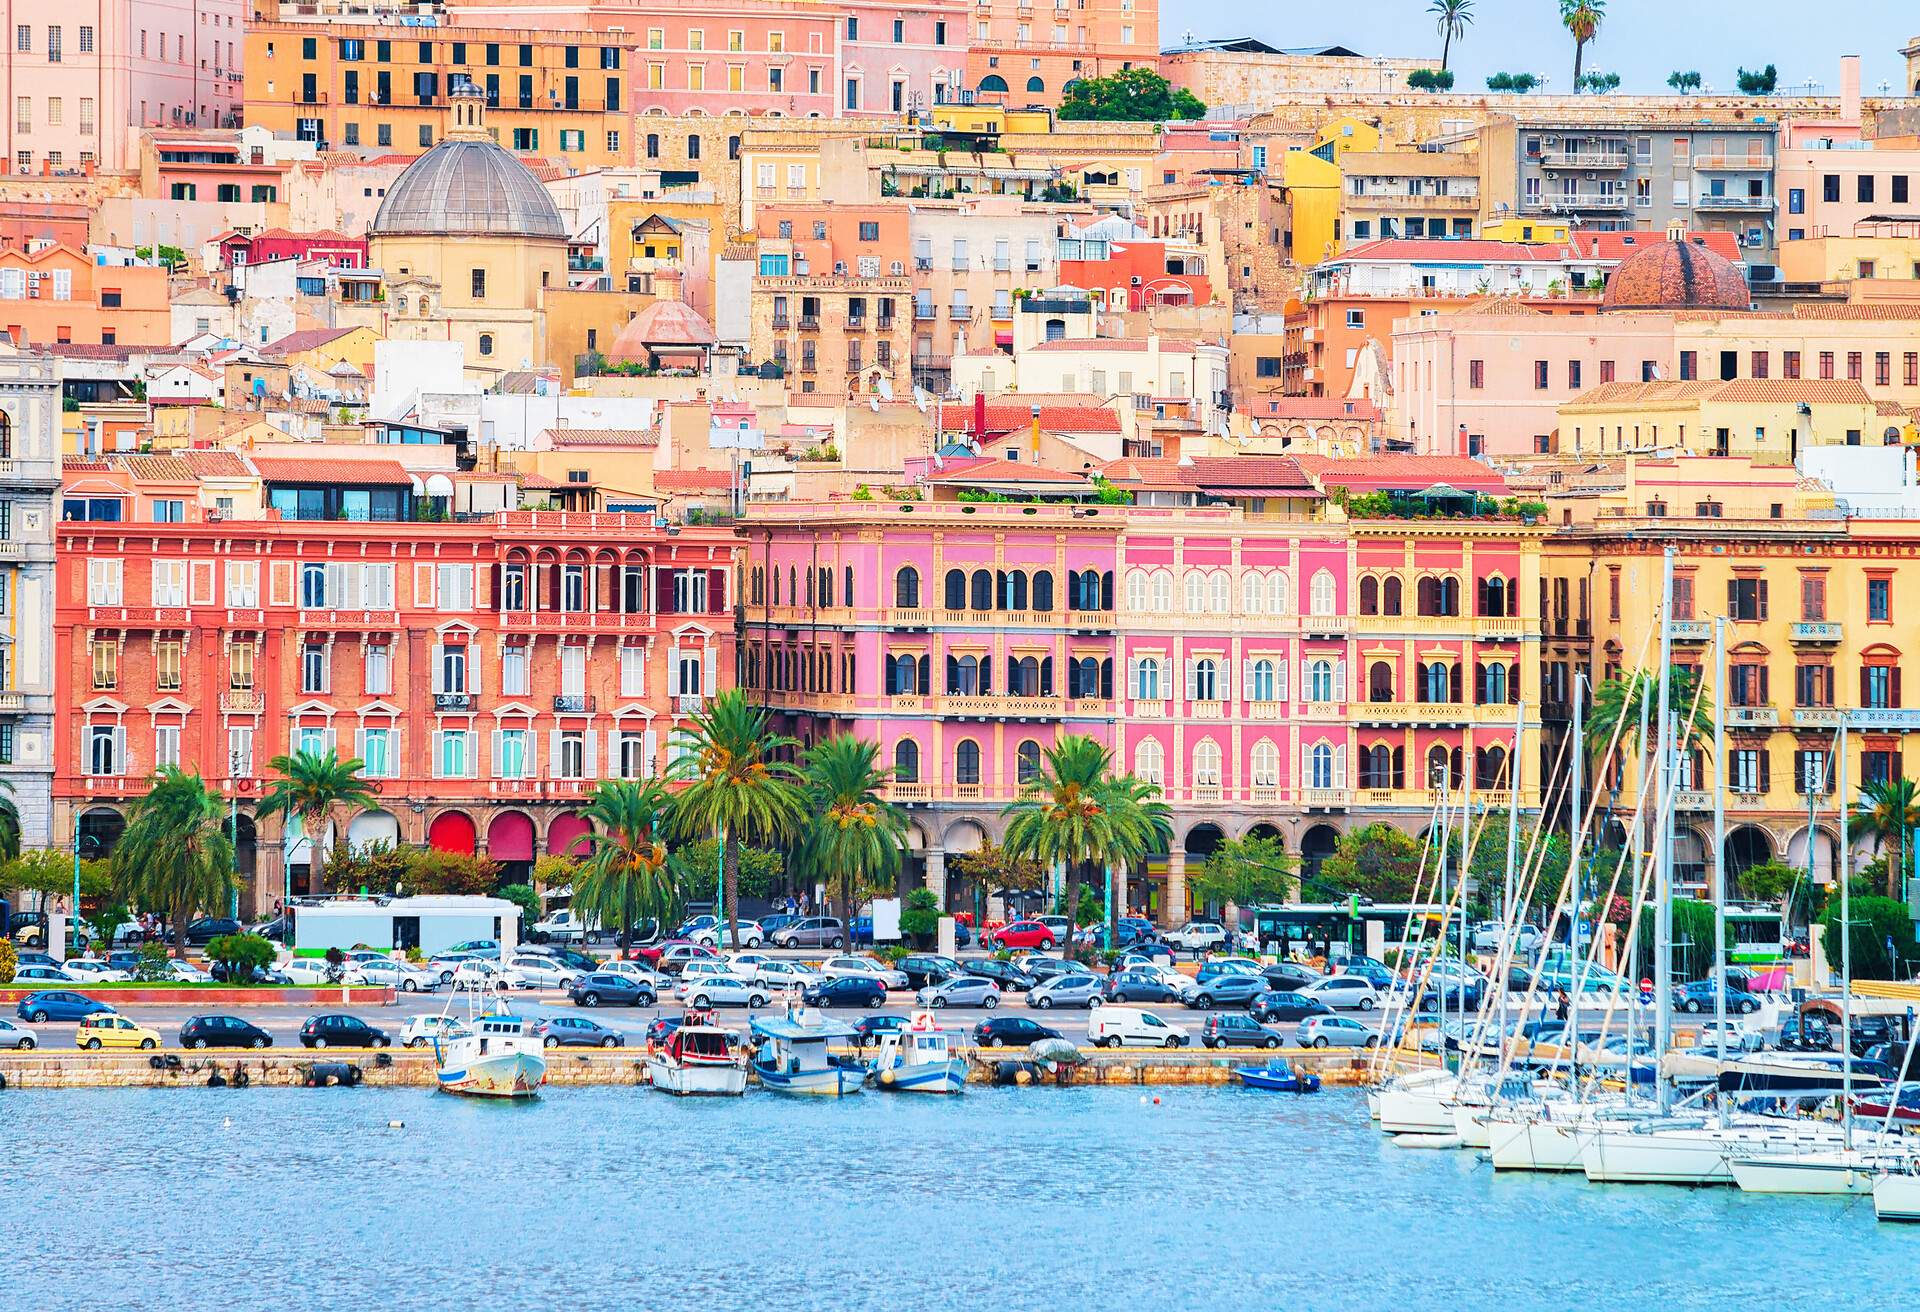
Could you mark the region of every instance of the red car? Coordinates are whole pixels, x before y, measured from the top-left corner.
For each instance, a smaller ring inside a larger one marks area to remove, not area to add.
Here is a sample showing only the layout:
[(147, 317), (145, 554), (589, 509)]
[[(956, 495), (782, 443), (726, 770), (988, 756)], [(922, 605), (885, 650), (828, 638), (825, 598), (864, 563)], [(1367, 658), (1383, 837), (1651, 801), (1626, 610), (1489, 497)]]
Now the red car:
[(654, 968), (659, 968), (661, 958), (671, 949), (680, 948), (689, 950), (674, 954), (676, 958), (705, 957), (717, 956), (715, 952), (696, 944), (691, 939), (676, 938), (630, 948), (627, 959), (641, 961)]
[(1053, 931), (1045, 924), (1032, 920), (1021, 920), (993, 930), (986, 945), (993, 947), (1020, 948), (1053, 948), (1056, 942)]

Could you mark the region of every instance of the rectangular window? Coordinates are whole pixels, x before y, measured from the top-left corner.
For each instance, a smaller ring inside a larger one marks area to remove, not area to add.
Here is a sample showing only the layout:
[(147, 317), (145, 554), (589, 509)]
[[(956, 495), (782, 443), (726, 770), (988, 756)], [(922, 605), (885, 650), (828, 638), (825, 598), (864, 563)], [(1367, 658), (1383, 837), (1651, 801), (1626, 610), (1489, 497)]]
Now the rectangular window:
[(527, 696), (529, 688), (529, 649), (524, 646), (509, 646), (502, 651), (502, 675), (501, 694), (507, 696)]
[(118, 656), (119, 650), (117, 642), (111, 639), (95, 638), (90, 645), (90, 660), (92, 679), (92, 687), (96, 690), (111, 690), (117, 687)]
[(1891, 578), (1869, 578), (1867, 585), (1867, 599), (1868, 619), (1872, 622), (1891, 622)]
[(464, 778), (470, 775), (470, 732), (465, 730), (442, 730), (437, 735), (439, 741), (436, 756), (437, 776), (443, 778)]
[(369, 695), (383, 695), (392, 693), (391, 671), (392, 667), (390, 646), (382, 645), (369, 645), (366, 650), (364, 665), (364, 692)]
[(1797, 380), (1801, 378), (1801, 353), (1796, 350), (1783, 351), (1783, 377), (1790, 380)]
[(1822, 574), (1809, 572), (1803, 574), (1801, 580), (1802, 608), (1802, 620), (1808, 622), (1823, 622), (1826, 618), (1826, 577)]
[(495, 776), (506, 779), (521, 779), (531, 777), (531, 765), (529, 749), (529, 731), (522, 729), (505, 729), (497, 733)]
[(163, 640), (154, 645), (155, 686), (158, 691), (179, 691), (181, 687), (182, 667), (182, 644), (177, 640)]
[(393, 772), (392, 730), (384, 727), (363, 729), (360, 733), (357, 754), (362, 760), (361, 776), (368, 778), (378, 779), (391, 777)]
[(1764, 749), (1743, 748), (1733, 751), (1731, 760), (1730, 786), (1734, 792), (1744, 794), (1758, 794), (1767, 791), (1766, 768), (1766, 753)]
[(585, 737), (582, 731), (564, 731), (559, 734), (556, 767), (556, 777), (567, 779), (579, 779), (585, 777)]
[(467, 692), (467, 648), (460, 645), (451, 645), (441, 647), (435, 674), (434, 692), (442, 694), (461, 694)]
[(619, 649), (619, 668), (620, 692), (623, 697), (641, 697), (645, 695), (645, 649), (637, 646), (627, 646)]
[(473, 607), (473, 567), (469, 565), (440, 565), (438, 569), (438, 609), (445, 611), (470, 611)]
[(253, 689), (255, 676), (255, 646), (251, 641), (235, 640), (229, 643), (227, 648), (229, 675), (228, 680), (230, 691), (248, 691)]
[(1549, 372), (1549, 362), (1544, 360), (1536, 360), (1534, 364), (1534, 386), (1536, 390), (1546, 390), (1550, 387)]
[(122, 754), (120, 747), (123, 730), (111, 724), (94, 724), (89, 726), (88, 769), (89, 774), (108, 776), (121, 773)]
[(251, 777), (254, 772), (254, 726), (235, 724), (228, 727), (228, 763), (230, 776), (238, 778)]
[(1767, 617), (1767, 583), (1766, 579), (1747, 576), (1731, 579), (1728, 583), (1728, 614), (1736, 621), (1751, 622), (1764, 621)]
[(1485, 386), (1485, 361), (1481, 359), (1474, 359), (1469, 362), (1469, 389), (1474, 390), (1483, 390)]
[(1898, 667), (1881, 664), (1862, 667), (1860, 674), (1861, 687), (1860, 692), (1861, 706), (1870, 709), (1894, 709), (1900, 706), (1900, 673)]
[(305, 693), (323, 693), (328, 691), (328, 671), (327, 650), (324, 644), (306, 642), (301, 648), (301, 691)]
[(177, 725), (161, 725), (154, 728), (154, 756), (153, 765), (156, 770), (168, 767), (178, 767), (181, 763), (181, 728)]
[(178, 607), (186, 605), (187, 587), (187, 562), (183, 560), (163, 560), (154, 562), (151, 583), (151, 604), (157, 607)]
[(474, 300), (481, 300), (485, 298), (486, 292), (486, 270), (482, 268), (476, 268), (471, 270), (470, 284), (471, 296)]

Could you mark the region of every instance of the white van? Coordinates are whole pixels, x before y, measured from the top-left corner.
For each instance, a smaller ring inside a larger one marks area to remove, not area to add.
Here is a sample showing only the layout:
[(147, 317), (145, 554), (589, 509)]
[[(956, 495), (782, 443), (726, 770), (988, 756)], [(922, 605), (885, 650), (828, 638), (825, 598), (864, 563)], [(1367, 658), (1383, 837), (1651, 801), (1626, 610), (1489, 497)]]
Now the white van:
[(1138, 1008), (1105, 1005), (1094, 1008), (1089, 1014), (1088, 1040), (1099, 1047), (1138, 1046), (1177, 1048), (1187, 1046), (1190, 1041), (1189, 1033), (1184, 1027), (1170, 1023), (1153, 1012)]

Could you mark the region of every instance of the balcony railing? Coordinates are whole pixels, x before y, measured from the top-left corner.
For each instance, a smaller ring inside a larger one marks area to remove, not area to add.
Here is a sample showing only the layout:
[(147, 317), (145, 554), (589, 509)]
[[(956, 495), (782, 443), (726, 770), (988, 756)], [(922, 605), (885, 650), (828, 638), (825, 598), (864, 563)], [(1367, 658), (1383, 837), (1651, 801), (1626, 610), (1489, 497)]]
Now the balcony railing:
[(557, 713), (582, 714), (593, 713), (597, 708), (597, 700), (592, 694), (557, 694), (552, 699), (553, 710)]
[(1626, 151), (1598, 150), (1563, 150), (1542, 152), (1540, 164), (1546, 169), (1625, 169), (1631, 165), (1631, 157)]
[(683, 694), (675, 697), (675, 710), (681, 714), (699, 714), (705, 707), (705, 698), (698, 694)]
[(224, 713), (259, 713), (263, 711), (265, 702), (264, 693), (258, 690), (231, 690), (220, 694), (219, 703), (220, 710)]
[(1772, 196), (1701, 195), (1695, 198), (1695, 207), (1701, 209), (1730, 211), (1775, 210), (1778, 201)]
[(1803, 621), (1790, 624), (1790, 641), (1812, 643), (1836, 643), (1843, 640), (1843, 625), (1838, 622), (1827, 622)]
[(1348, 790), (1340, 788), (1307, 788), (1300, 791), (1301, 805), (1311, 809), (1344, 809), (1349, 805), (1350, 795)]
[(475, 694), (464, 692), (436, 692), (432, 695), (435, 712), (460, 711), (470, 711), (476, 706)]
[(1669, 626), (1672, 640), (1676, 642), (1704, 642), (1712, 640), (1712, 621), (1696, 620), (1675, 620)]
[(1629, 197), (1623, 193), (1561, 193), (1549, 195), (1526, 195), (1522, 202), (1522, 209), (1530, 211), (1598, 210), (1607, 211), (1623, 210), (1628, 207)]
[(820, 315), (815, 314), (804, 314), (798, 315), (798, 326), (801, 331), (817, 331), (821, 325)]
[(1733, 727), (1777, 727), (1780, 721), (1778, 709), (1772, 706), (1734, 706), (1726, 709), (1726, 723)]

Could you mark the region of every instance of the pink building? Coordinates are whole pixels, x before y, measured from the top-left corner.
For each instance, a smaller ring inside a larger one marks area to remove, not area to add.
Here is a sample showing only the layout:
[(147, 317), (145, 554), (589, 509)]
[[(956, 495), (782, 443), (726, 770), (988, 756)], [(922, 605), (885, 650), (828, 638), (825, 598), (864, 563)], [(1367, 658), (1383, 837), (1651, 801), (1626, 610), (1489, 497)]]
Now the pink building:
[(30, 172), (137, 167), (139, 130), (148, 127), (236, 127), (242, 94), (242, 45), (246, 10), (240, 0), (101, 0), (73, 11), (48, 0), (16, 0), (9, 8), (7, 37), (0, 63), (0, 131), (8, 171)]
[[(1268, 833), (1313, 864), (1346, 828), (1378, 819), (1422, 829), (1440, 784), (1501, 777), (1518, 696), (1535, 702), (1539, 532), (1510, 521), (1335, 521), (1250, 514), (1229, 506), (1169, 509), (926, 503), (771, 507), (746, 528), (741, 681), (772, 705), (803, 743), (850, 731), (875, 737), (894, 772), (892, 795), (912, 816), (910, 877), (947, 896), (948, 859), (1003, 835), (1002, 815), (1060, 734), (1085, 734), (1111, 746), (1118, 766), (1160, 786), (1174, 813), (1174, 843), (1127, 879), (1127, 903), (1167, 922), (1187, 916), (1186, 868), (1228, 839)], [(1523, 761), (1523, 792), (1533, 797), (1533, 767)]]

